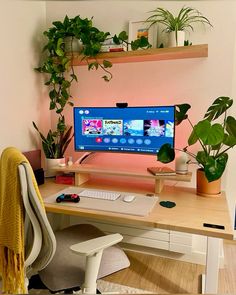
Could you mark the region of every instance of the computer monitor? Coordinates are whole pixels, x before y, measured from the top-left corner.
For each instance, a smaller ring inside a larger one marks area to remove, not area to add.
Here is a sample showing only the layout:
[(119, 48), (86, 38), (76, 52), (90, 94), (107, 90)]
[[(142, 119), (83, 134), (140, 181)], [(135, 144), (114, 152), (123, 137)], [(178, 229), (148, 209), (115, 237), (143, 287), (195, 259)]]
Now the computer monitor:
[(89, 151), (134, 153), (149, 154), (156, 154), (164, 143), (168, 143), (174, 148), (175, 128), (175, 106), (143, 106), (141, 107), (127, 107), (123, 108), (113, 107), (74, 107), (74, 117), (75, 151)]

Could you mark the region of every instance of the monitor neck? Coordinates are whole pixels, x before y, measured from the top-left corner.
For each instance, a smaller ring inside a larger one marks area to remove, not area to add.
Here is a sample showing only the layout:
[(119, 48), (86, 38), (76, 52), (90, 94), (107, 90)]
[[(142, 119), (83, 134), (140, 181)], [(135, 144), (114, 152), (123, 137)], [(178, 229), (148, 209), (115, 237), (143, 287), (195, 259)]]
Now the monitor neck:
[(88, 152), (84, 153), (78, 160), (77, 159), (75, 163), (77, 164), (81, 164), (92, 155), (96, 153), (94, 152)]

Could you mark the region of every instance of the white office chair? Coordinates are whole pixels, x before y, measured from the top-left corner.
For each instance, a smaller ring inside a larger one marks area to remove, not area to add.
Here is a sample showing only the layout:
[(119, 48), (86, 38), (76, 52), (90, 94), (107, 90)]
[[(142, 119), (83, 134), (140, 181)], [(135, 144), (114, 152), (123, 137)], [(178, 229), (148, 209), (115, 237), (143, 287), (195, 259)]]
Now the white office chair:
[(25, 262), (26, 286), (28, 283), (28, 278), (38, 272), (43, 283), (50, 291), (55, 292), (76, 287), (81, 286), (81, 293), (96, 294), (96, 280), (124, 268), (129, 267), (129, 260), (123, 251), (117, 246), (109, 247), (123, 240), (120, 234), (106, 235), (95, 227), (87, 224), (73, 226), (63, 230), (59, 231), (54, 234), (49, 223), (45, 212), (37, 196), (32, 180), (32, 169), (28, 163), (23, 163), (18, 166), (23, 202), (26, 214), (25, 217)]

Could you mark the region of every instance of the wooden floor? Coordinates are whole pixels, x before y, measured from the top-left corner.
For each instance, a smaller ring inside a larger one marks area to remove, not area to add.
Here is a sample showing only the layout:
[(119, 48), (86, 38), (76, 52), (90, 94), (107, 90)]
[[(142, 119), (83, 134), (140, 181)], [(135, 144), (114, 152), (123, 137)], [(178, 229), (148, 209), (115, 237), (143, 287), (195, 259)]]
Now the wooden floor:
[[(200, 278), (200, 274), (204, 272), (204, 266), (155, 256), (137, 253), (129, 251), (127, 253), (131, 263), (131, 266), (127, 269), (121, 271), (105, 278), (104, 279), (108, 281), (155, 292), (159, 294), (172, 293), (180, 293), (184, 294), (189, 293), (195, 294), (200, 292), (201, 283)], [(224, 241), (225, 266), (224, 269), (220, 269), (219, 278), (219, 287), (218, 294), (236, 294), (236, 241)]]

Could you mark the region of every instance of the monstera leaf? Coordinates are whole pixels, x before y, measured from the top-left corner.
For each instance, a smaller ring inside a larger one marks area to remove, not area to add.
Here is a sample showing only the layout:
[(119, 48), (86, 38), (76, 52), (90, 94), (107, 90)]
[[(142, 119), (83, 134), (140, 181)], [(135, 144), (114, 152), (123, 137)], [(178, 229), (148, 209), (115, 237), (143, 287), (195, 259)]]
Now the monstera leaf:
[(231, 107), (233, 103), (233, 101), (231, 98), (227, 97), (218, 97), (208, 109), (204, 117), (206, 119), (210, 121), (212, 121), (216, 119), (224, 113), (225, 113), (227, 109)]
[(174, 160), (175, 158), (175, 152), (173, 148), (172, 148), (170, 144), (167, 143), (167, 144), (162, 145), (158, 153), (157, 154), (157, 160), (163, 163), (168, 163)]
[(222, 175), (225, 169), (227, 163), (228, 157), (229, 156), (225, 153), (215, 158), (202, 151), (201, 151), (197, 153), (196, 159), (201, 166), (203, 166), (204, 171), (205, 175), (209, 182), (219, 179)]
[(228, 132), (228, 136), (226, 136), (226, 139), (224, 143), (225, 144), (231, 147), (234, 147), (232, 146), (236, 145), (236, 122), (235, 118), (231, 117), (233, 116), (228, 116), (226, 120), (226, 131)]
[(195, 125), (190, 136), (188, 140), (188, 144), (191, 145), (195, 144), (198, 140), (202, 140), (200, 141), (205, 145), (210, 145), (215, 146), (223, 142), (224, 138), (224, 131), (223, 127), (219, 124), (218, 123), (211, 125), (211, 123), (207, 120), (202, 120), (204, 121), (200, 121), (197, 125)]
[(188, 104), (180, 104), (175, 106), (175, 123), (176, 127), (178, 125), (184, 120), (188, 118), (187, 111), (192, 107)]

